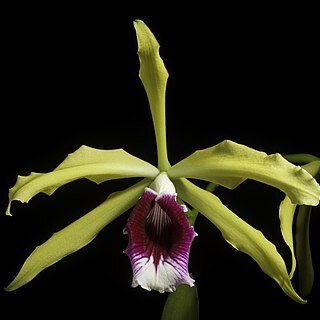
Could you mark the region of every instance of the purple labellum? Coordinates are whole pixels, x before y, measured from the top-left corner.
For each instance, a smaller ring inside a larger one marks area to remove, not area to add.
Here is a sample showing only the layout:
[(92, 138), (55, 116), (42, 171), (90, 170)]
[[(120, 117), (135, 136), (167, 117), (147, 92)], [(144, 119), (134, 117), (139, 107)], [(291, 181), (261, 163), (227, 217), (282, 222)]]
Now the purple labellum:
[(133, 271), (133, 277), (132, 286), (135, 287), (139, 285), (143, 288), (149, 290), (153, 289), (162, 292), (170, 292), (175, 291), (176, 287), (181, 284), (186, 284), (193, 286), (194, 281), (190, 276), (188, 270), (188, 261), (191, 244), (196, 234), (192, 225), (190, 225), (185, 213), (185, 207), (177, 202), (175, 194), (165, 193), (159, 194), (150, 188), (146, 188), (142, 196), (133, 210), (124, 231), (129, 237), (129, 242), (125, 252), (130, 259)]

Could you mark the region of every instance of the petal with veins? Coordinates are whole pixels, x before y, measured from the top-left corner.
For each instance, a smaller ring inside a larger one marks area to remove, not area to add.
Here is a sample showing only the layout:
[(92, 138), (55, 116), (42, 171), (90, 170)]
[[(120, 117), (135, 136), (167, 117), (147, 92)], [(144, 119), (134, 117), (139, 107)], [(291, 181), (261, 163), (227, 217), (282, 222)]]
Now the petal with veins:
[(129, 217), (128, 222), (124, 230), (129, 236), (129, 242), (127, 247), (124, 252), (127, 254), (131, 262), (133, 270), (133, 277), (132, 286), (135, 287), (139, 285), (148, 290), (152, 289), (161, 292), (170, 292), (174, 291), (178, 285), (183, 283), (192, 286), (194, 281), (190, 276), (188, 272), (188, 261), (191, 244), (196, 234), (193, 228), (189, 223), (184, 212), (185, 207), (177, 203), (175, 195), (163, 193), (160, 195), (150, 188), (146, 188), (143, 195)]

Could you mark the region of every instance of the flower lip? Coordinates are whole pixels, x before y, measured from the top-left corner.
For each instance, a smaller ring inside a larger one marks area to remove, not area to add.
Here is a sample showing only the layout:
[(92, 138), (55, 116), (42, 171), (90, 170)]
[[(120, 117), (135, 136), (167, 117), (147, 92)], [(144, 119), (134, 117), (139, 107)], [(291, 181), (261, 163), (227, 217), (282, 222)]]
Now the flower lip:
[[(185, 206), (177, 203), (175, 190), (174, 186), (166, 174), (160, 174), (156, 179), (144, 192), (130, 216), (124, 231), (128, 233), (129, 239), (128, 245), (124, 252), (128, 255), (133, 269), (133, 277), (132, 286), (135, 287), (139, 285), (148, 290), (152, 289), (161, 292), (171, 292), (175, 290), (178, 285), (184, 283), (193, 286), (194, 281), (190, 276), (188, 272), (188, 265), (189, 253), (192, 242), (196, 234), (193, 228), (189, 223), (185, 214)], [(167, 190), (174, 191), (174, 193), (167, 192)]]

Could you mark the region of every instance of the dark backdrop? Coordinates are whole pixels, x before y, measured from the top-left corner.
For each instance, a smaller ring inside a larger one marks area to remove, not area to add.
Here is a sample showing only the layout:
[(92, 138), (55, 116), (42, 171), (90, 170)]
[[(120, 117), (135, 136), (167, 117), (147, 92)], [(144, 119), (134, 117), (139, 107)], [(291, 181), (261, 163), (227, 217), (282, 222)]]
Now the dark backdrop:
[[(170, 74), (167, 89), (167, 127), (169, 160), (173, 164), (197, 149), (209, 147), (225, 139), (229, 139), (269, 153), (291, 153), (304, 152), (319, 155), (319, 105), (317, 79), (319, 72), (317, 40), (313, 8), (265, 7), (186, 8), (173, 14), (169, 5), (165, 14), (152, 10), (147, 13), (137, 10), (128, 11), (76, 5), (72, 7), (18, 7), (5, 9), (2, 38), (2, 76), (0, 204), (1, 212), (1, 288), (10, 282), (34, 247), (44, 241), (54, 232), (83, 215), (104, 200), (109, 193), (130, 186), (135, 180), (112, 181), (98, 185), (83, 179), (65, 186), (50, 197), (40, 194), (27, 204), (13, 203), (13, 217), (5, 217), (8, 190), (15, 182), (17, 175), (28, 175), (30, 171), (47, 172), (55, 168), (68, 154), (83, 145), (104, 149), (121, 148), (156, 165), (155, 140), (146, 96), (138, 76), (139, 65), (133, 19), (140, 18), (147, 23), (161, 44), (161, 55)], [(109, 225), (87, 246), (44, 271), (30, 283), (15, 292), (1, 292), (0, 312), (4, 314), (8, 309), (12, 316), (20, 314), (44, 318), (50, 315), (99, 315), (106, 319), (117, 318), (159, 319), (167, 295), (131, 287), (131, 270), (128, 259), (122, 252), (128, 241), (122, 230), (130, 213), (126, 213)], [(320, 310), (319, 208), (312, 213), (310, 233), (314, 256), (315, 284), (307, 306), (292, 302), (274, 281), (261, 272), (255, 262), (226, 243), (216, 228), (200, 215), (196, 223), (197, 237), (193, 244), (190, 259), (190, 271), (196, 280), (200, 299), (201, 319), (213, 319), (219, 314), (255, 316), (269, 312), (277, 315), (280, 310), (295, 315)], [(278, 205), (284, 195), (269, 187), (248, 180), (236, 190), (217, 189), (217, 194), (227, 206), (275, 241), (290, 266), (289, 251), (282, 242), (278, 225)]]

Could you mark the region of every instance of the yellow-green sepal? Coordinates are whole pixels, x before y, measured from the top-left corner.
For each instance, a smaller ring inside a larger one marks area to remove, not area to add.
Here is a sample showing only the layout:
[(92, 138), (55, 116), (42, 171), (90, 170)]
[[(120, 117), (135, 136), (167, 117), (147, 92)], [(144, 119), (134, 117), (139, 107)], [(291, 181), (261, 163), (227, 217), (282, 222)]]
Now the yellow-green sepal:
[(300, 297), (293, 287), (288, 274), (285, 262), (277, 250), (274, 244), (265, 237), (262, 232), (254, 228), (244, 221), (225, 206), (223, 204), (217, 196), (197, 186), (184, 178), (173, 180), (180, 198), (202, 214), (220, 230), (224, 239), (236, 249), (247, 254), (254, 259), (263, 271), (269, 276), (276, 281), (286, 294), (295, 301), (303, 304), (307, 301)]
[(169, 166), (167, 155), (165, 112), (165, 99), (168, 74), (163, 61), (159, 53), (160, 46), (156, 38), (146, 24), (141, 20), (137, 19), (134, 22), (138, 44), (138, 54), (140, 62), (140, 68), (139, 75), (147, 94), (152, 116), (156, 138), (158, 157), (158, 167), (161, 171), (165, 171)]
[(85, 178), (98, 183), (113, 179), (136, 177), (141, 177), (154, 178), (159, 172), (157, 168), (147, 162), (140, 159), (128, 153), (122, 149), (106, 150), (96, 149), (83, 145), (73, 153), (69, 154), (65, 160), (55, 169), (51, 172), (47, 173), (39, 173), (33, 172), (28, 176), (18, 176), (16, 183), (9, 191), (9, 202), (6, 213), (7, 215), (11, 215), (10, 210), (11, 201), (17, 200), (24, 203), (28, 202), (32, 197), (41, 192), (50, 195), (60, 187), (70, 182), (78, 179)]
[[(309, 237), (309, 228), (311, 209), (312, 207), (303, 205), (299, 206), (296, 204), (292, 203), (287, 195), (280, 204), (279, 211), (280, 226), (282, 235), (291, 252), (292, 262), (291, 271), (289, 275), (292, 278), (296, 269), (297, 261), (298, 259), (299, 273), (299, 286), (302, 296), (308, 296), (310, 293), (313, 285), (314, 277), (314, 272)], [(320, 161), (316, 160), (302, 166), (302, 168), (308, 172), (313, 176), (316, 176), (320, 171)], [(296, 234), (295, 238), (296, 250), (294, 244), (293, 225), (295, 214), (296, 214)]]
[(264, 152), (258, 151), (249, 147), (239, 144), (229, 140), (226, 140), (212, 147), (197, 151), (173, 166), (168, 171), (168, 176), (173, 179), (181, 177), (198, 179), (211, 182), (233, 189), (247, 179), (252, 179), (275, 187), (287, 194), (293, 203), (318, 206), (320, 197), (320, 186), (310, 173), (298, 166), (296, 166), (286, 160), (279, 154), (268, 155)]
[(5, 289), (7, 291), (13, 291), (28, 283), (42, 271), (60, 260), (85, 246), (93, 240), (101, 230), (116, 218), (136, 204), (144, 189), (152, 181), (148, 179), (144, 179), (125, 190), (111, 194), (104, 202), (94, 209), (66, 227), (55, 233), (44, 243), (36, 247), (24, 263), (18, 274), (14, 279)]

